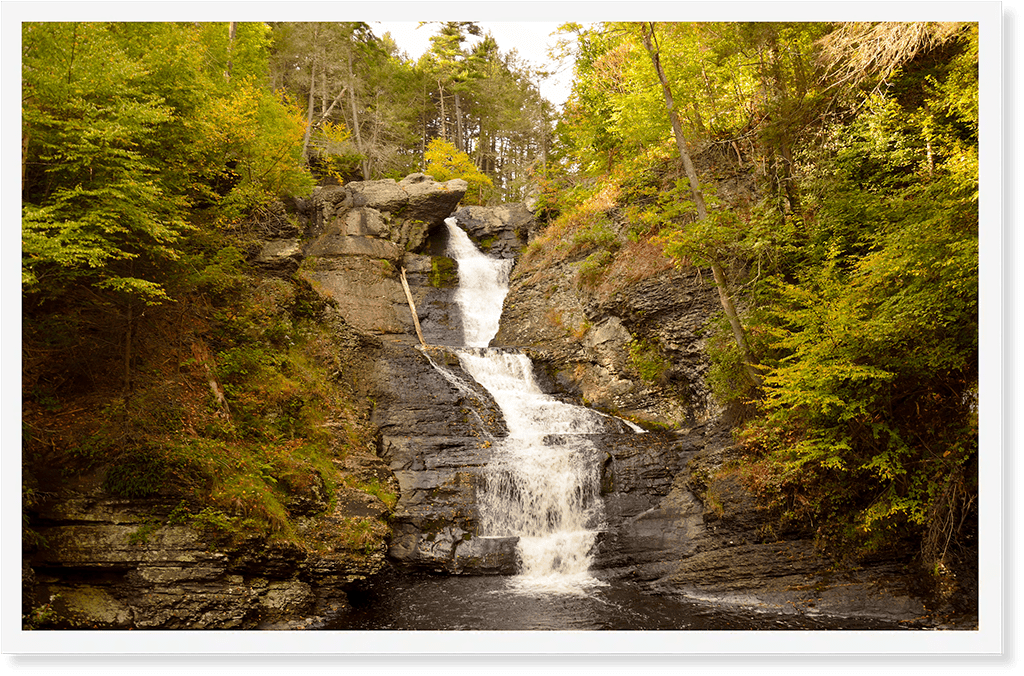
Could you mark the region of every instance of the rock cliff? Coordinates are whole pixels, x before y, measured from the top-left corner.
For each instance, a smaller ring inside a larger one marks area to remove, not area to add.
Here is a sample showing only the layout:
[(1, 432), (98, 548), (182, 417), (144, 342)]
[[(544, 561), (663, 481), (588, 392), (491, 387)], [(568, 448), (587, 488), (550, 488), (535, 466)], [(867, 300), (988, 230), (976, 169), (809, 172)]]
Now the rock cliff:
[[(737, 457), (726, 414), (716, 403), (705, 382), (709, 366), (703, 341), (718, 306), (714, 287), (695, 273), (666, 269), (605, 294), (576, 285), (575, 268), (566, 263), (538, 272), (516, 272), (494, 344), (524, 348), (533, 357), (541, 386), (550, 394), (638, 420), (659, 431), (597, 435), (606, 523), (598, 542), (595, 563), (603, 575), (637, 580), (652, 590), (716, 602), (896, 618), (920, 616), (925, 608), (903, 588), (879, 584), (886, 574), (898, 581), (893, 563), (840, 579), (806, 539), (765, 529), (753, 499), (734, 476), (722, 471)], [(370, 404), (369, 422), (376, 428), (376, 455), (353, 456), (345, 469), (397, 488), (387, 558), (396, 568), (455, 574), (507, 574), (515, 571), (515, 538), (479, 538), (477, 498), (493, 440), (507, 434), (499, 411), (488, 394), (467, 376), (446, 346), (461, 344), (461, 322), (452, 299), (458, 270), (445, 253), (444, 219), (453, 213), (467, 186), (460, 180), (438, 183), (419, 173), (400, 181), (376, 181), (321, 188), (298, 207), (303, 228), (271, 228), (251, 261), (268, 275), (296, 275), (333, 303), (337, 322), (353, 344), (346, 371), (355, 393)], [(310, 549), (253, 540), (222, 548), (193, 524), (174, 521), (174, 501), (118, 500), (103, 492), (101, 476), (83, 476), (37, 516), (47, 546), (38, 550), (25, 577), (37, 599), (57, 595), (83, 626), (230, 628), (306, 626), (345, 607), (345, 589), (384, 567), (384, 551), (361, 552), (331, 540), (334, 524), (358, 515), (384, 516), (384, 503), (342, 490), (330, 511), (312, 495), (306, 505), (292, 505), (302, 534), (323, 546)], [(527, 204), (494, 208), (464, 207), (454, 214), (460, 225), (493, 255), (516, 259), (538, 228)], [(428, 347), (419, 346), (401, 279), (404, 270)]]
[(486, 435), (501, 428), (489, 402), (453, 390), (415, 343), (410, 311), (399, 278), (405, 268), (429, 342), (437, 344), (459, 342), (461, 327), (450, 309), (454, 267), (443, 255), (443, 219), (451, 214), (467, 188), (462, 180), (439, 183), (419, 173), (399, 182), (387, 180), (320, 188), (289, 217), (282, 206), (257, 222), (264, 241), (251, 255), (251, 264), (265, 276), (303, 279), (332, 302), (322, 319), (334, 327), (352, 389), (366, 401), (373, 401), (372, 422), (379, 431), (376, 454), (350, 450), (337, 454), (333, 501), (324, 500), (323, 481), (290, 497), (286, 506), (298, 541), (261, 538), (227, 539), (172, 492), (143, 499), (117, 497), (108, 491), (105, 466), (67, 480), (59, 468), (34, 467), (33, 481), (58, 490), (46, 493), (30, 514), (34, 541), (26, 549), (23, 605), (31, 617), (58, 616), (62, 625), (77, 627), (200, 628), (292, 628), (312, 626), (346, 606), (346, 589), (385, 566), (385, 552), (371, 536), (363, 543), (346, 535), (356, 523), (374, 529), (391, 515), (383, 501), (349, 484), (391, 486), (402, 495), (394, 514), (393, 558), (400, 563), (442, 570), (509, 570), (508, 550), (495, 561), (494, 550), (508, 549), (509, 543), (472, 541), (474, 469), (486, 462)]
[[(379, 453), (398, 481), (399, 499), (391, 520), (393, 533), (388, 557), (400, 568), (455, 573), (508, 573), (514, 570), (514, 541), (477, 537), (478, 511), (475, 495), (482, 481), (480, 474), (489, 457), (490, 438), (504, 434), (503, 423), (491, 397), (462, 372), (457, 359), (438, 346), (462, 344), (461, 321), (452, 299), (458, 273), (453, 261), (445, 256), (446, 229), (442, 221), (451, 215), (466, 189), (465, 181), (436, 182), (420, 173), (398, 182), (378, 181), (321, 189), (313, 197), (301, 274), (322, 294), (334, 300), (347, 323), (374, 341), (364, 358), (364, 395), (375, 402), (372, 420), (379, 430)], [(400, 279), (404, 269), (428, 349), (417, 344), (411, 313)]]

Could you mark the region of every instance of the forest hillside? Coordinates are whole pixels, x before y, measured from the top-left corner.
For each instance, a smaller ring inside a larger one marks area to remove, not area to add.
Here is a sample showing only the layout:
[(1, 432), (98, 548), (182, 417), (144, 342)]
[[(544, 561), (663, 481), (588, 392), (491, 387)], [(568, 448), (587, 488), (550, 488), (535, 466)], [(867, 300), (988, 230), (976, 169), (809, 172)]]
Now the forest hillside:
[[(518, 258), (514, 276), (521, 279), (563, 261), (574, 265), (577, 294), (606, 297), (672, 267), (715, 287), (720, 312), (706, 338), (709, 388), (730, 419), (743, 456), (723, 469), (756, 494), (773, 530), (811, 532), (820, 550), (838, 561), (857, 561), (888, 552), (909, 553), (935, 583), (976, 566), (978, 483), (978, 26), (970, 23), (568, 23), (560, 29), (576, 62), (571, 97), (560, 112), (540, 97), (536, 74), (472, 22), (437, 23), (430, 50), (415, 62), (364, 23), (24, 23), (22, 27), (22, 459), (25, 551), (47, 546), (37, 531), (41, 506), (77, 476), (103, 469), (102, 489), (126, 500), (173, 497), (179, 518), (229, 541), (258, 536), (317, 547), (295, 527), (304, 499), (322, 506), (349, 489), (394, 507), (394, 482), (332, 470), (347, 457), (374, 455), (377, 432), (352, 367), (368, 344), (330, 323), (331, 304), (290, 270), (267, 273), (255, 261), (268, 235), (304, 236), (309, 224), (301, 214), (315, 187), (424, 174), (467, 182), (463, 205), (490, 205), (536, 199), (538, 227)], [(333, 537), (354, 553), (382, 552), (390, 527), (382, 516), (348, 521)], [(653, 382), (665, 368), (665, 345), (642, 335), (629, 356)]]
[[(775, 513), (781, 525), (797, 523), (816, 532), (821, 546), (839, 558), (892, 548), (915, 547), (928, 567), (940, 571), (950, 557), (971, 556), (977, 503), (978, 345), (978, 26), (951, 23), (765, 23), (651, 24), (566, 25), (576, 36), (576, 81), (555, 131), (555, 152), (542, 183), (549, 227), (528, 248), (515, 274), (525, 275), (561, 259), (578, 260), (578, 286), (606, 296), (667, 265), (709, 271), (721, 301), (721, 324), (707, 344), (713, 366), (709, 381), (719, 401), (743, 412), (736, 430), (748, 455), (735, 469)], [(738, 175), (754, 176), (755, 191), (736, 189)]]

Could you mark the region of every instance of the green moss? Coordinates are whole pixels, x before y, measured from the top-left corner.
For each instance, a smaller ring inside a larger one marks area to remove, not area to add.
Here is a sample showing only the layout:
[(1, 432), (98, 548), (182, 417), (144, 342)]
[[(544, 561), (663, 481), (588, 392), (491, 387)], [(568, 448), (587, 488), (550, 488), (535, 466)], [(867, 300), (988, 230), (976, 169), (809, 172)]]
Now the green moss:
[(429, 283), (436, 288), (454, 288), (458, 283), (458, 275), (457, 264), (453, 259), (443, 256), (434, 256), (431, 260), (431, 272), (429, 278)]
[(144, 521), (140, 527), (128, 537), (128, 544), (145, 544), (156, 530), (162, 526), (159, 520), (150, 518)]
[(157, 455), (142, 453), (136, 453), (125, 459), (117, 462), (108, 469), (103, 485), (104, 489), (116, 496), (126, 498), (145, 498), (155, 496), (166, 483), (167, 468), (163, 458)]
[(605, 249), (601, 249), (590, 254), (580, 265), (577, 271), (577, 279), (580, 285), (586, 287), (593, 287), (597, 285), (606, 273), (614, 257), (611, 251)]
[(662, 354), (657, 345), (645, 339), (635, 339), (628, 345), (630, 361), (633, 367), (644, 381), (653, 383), (659, 379), (670, 366), (669, 362)]

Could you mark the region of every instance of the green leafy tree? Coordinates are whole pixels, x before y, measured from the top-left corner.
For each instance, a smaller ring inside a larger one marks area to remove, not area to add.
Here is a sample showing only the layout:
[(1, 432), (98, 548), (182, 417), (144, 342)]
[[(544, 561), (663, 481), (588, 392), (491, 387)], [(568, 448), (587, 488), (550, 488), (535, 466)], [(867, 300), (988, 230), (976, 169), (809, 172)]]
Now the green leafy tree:
[(144, 268), (177, 257), (173, 246), (186, 227), (181, 214), (182, 196), (169, 193), (156, 145), (174, 119), (174, 109), (148, 87), (149, 69), (123, 47), (110, 27), (98, 24), (25, 24), (23, 28), (23, 283), (25, 291), (50, 297), (83, 280), (102, 288), (125, 292), (152, 303), (167, 298), (161, 285), (141, 275)]
[(180, 257), (197, 229), (192, 217), (196, 209), (213, 209), (210, 221), (228, 223), (245, 216), (273, 195), (308, 191), (312, 183), (297, 162), (303, 126), (295, 111), (266, 87), (268, 30), (261, 24), (247, 25), (153, 23), (24, 23), (23, 27), (22, 80), (22, 280), (29, 329), (52, 311), (65, 316), (63, 335), (73, 336), (77, 321), (119, 328), (126, 389), (129, 383), (134, 328), (144, 306), (170, 301), (169, 283), (181, 274)]
[(750, 443), (763, 451), (764, 485), (790, 518), (815, 522), (823, 542), (841, 551), (879, 549), (907, 538), (920, 542), (923, 561), (936, 565), (945, 562), (951, 545), (966, 539), (976, 494), (978, 313), (977, 294), (977, 122), (971, 102), (976, 97), (976, 33), (962, 33), (960, 52), (926, 77), (916, 110), (880, 94), (870, 96), (861, 115), (832, 132), (836, 150), (808, 185), (811, 205), (818, 209), (807, 252), (794, 281), (776, 280), (768, 330), (774, 358), (767, 363), (763, 415), (748, 428)]

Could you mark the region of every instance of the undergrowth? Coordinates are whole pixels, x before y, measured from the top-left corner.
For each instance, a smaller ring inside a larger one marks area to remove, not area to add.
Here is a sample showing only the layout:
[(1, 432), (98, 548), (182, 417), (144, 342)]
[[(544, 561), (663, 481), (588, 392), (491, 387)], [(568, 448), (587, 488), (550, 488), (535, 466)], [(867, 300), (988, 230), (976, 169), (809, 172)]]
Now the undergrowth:
[[(75, 351), (88, 326), (82, 323), (65, 324), (56, 340), (34, 340), (34, 330), (52, 324), (52, 316), (28, 316), (28, 350), (68, 352), (66, 360), (32, 363), (24, 376), (35, 385), (25, 403), (25, 471), (53, 494), (70, 481), (97, 475), (104, 491), (115, 497), (169, 505), (178, 504), (167, 521), (190, 525), (224, 540), (261, 536), (300, 542), (291, 506), (299, 501), (329, 510), (340, 475), (333, 461), (351, 453), (370, 453), (373, 436), (360, 404), (346, 383), (345, 349), (323, 319), (330, 305), (301, 280), (252, 275), (237, 247), (213, 240), (188, 253), (192, 274), (178, 281), (178, 302), (148, 309), (133, 326), (130, 387), (118, 377), (104, 377), (126, 358), (113, 340), (108, 351)], [(390, 510), (397, 500), (380, 486), (356, 487), (381, 497)], [(382, 543), (387, 528), (369, 530)], [(150, 532), (142, 527), (134, 539), (143, 542)]]

